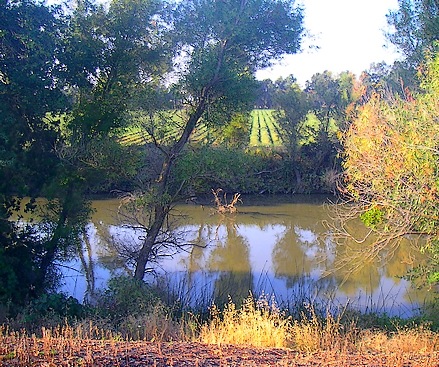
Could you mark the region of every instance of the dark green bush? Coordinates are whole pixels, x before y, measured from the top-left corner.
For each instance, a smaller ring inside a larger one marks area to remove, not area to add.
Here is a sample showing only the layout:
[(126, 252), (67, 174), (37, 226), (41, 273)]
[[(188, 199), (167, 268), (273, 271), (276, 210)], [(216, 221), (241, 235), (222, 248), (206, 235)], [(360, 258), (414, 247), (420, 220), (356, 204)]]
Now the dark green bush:
[(122, 276), (110, 279), (107, 289), (97, 296), (96, 309), (97, 314), (103, 317), (108, 317), (115, 322), (119, 322), (128, 316), (137, 316), (146, 314), (153, 307), (159, 302), (160, 298), (158, 292), (146, 283), (127, 276)]

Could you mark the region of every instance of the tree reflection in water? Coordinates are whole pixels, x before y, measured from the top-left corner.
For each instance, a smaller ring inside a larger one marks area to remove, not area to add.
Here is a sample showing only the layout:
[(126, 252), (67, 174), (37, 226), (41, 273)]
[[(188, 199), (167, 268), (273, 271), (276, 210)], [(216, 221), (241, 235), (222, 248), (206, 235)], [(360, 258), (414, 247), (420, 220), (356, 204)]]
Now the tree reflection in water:
[[(266, 205), (241, 206), (238, 212), (226, 216), (214, 215), (205, 207), (185, 205), (178, 208), (188, 216), (178, 229), (187, 232), (187, 241), (198, 244), (184, 252), (161, 262), (159, 272), (187, 305), (204, 307), (214, 300), (219, 304), (228, 301), (229, 296), (237, 303), (248, 296), (250, 290), (255, 295), (263, 292), (275, 295), (279, 303), (292, 304), (303, 302), (334, 302), (341, 305), (352, 301), (357, 307), (370, 310), (374, 307), (379, 311), (408, 314), (426, 299), (427, 290), (416, 290), (400, 277), (422, 260), (412, 242), (407, 240), (394, 251), (393, 257), (374, 258), (367, 261), (353, 262), (356, 247), (352, 244), (335, 243), (323, 222), (330, 220), (328, 210), (321, 201), (301, 201), (297, 202), (272, 202)], [(104, 279), (119, 271), (129, 271), (112, 250), (108, 240), (120, 228), (115, 218), (107, 213), (117, 206), (117, 202), (106, 201), (95, 214), (91, 225), (96, 231), (87, 231), (90, 238), (85, 239), (84, 244), (87, 254), (82, 263), (87, 272), (84, 281), (89, 282), (89, 293), (94, 289), (93, 277)], [(357, 231), (365, 231), (359, 223)]]

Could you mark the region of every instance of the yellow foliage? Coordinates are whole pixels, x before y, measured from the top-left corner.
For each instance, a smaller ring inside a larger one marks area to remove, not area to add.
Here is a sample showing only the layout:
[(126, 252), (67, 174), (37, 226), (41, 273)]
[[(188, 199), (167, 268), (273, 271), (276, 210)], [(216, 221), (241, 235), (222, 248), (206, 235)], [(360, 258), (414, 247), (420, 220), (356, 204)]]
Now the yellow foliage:
[(385, 209), (387, 224), (400, 226), (404, 222), (408, 228), (431, 231), (436, 225), (434, 221), (439, 217), (437, 205), (439, 184), (439, 101), (439, 60), (439, 55), (427, 66), (423, 84), (424, 92), (407, 100), (386, 101), (377, 96), (372, 97), (368, 103), (358, 109), (358, 113), (344, 139), (345, 154), (346, 188), (354, 197), (383, 205)]

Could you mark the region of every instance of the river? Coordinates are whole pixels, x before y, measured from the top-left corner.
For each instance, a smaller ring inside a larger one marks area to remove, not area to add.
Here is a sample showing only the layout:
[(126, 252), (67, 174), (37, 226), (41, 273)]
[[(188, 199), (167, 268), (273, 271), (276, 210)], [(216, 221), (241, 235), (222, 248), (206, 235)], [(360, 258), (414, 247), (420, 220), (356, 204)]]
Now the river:
[[(251, 292), (255, 295), (265, 294), (275, 297), (278, 304), (285, 307), (307, 303), (343, 307), (347, 305), (365, 312), (374, 312), (405, 317), (415, 314), (431, 294), (426, 290), (417, 290), (406, 280), (402, 278), (408, 270), (422, 261), (422, 257), (410, 241), (406, 241), (392, 251), (393, 257), (386, 256), (365, 261), (354, 256), (353, 247), (345, 243), (337, 243), (332, 237), (327, 225), (331, 220), (327, 197), (319, 196), (296, 196), (292, 197), (272, 197), (264, 200), (244, 197), (237, 213), (226, 215), (215, 214), (213, 205), (178, 205), (175, 209), (178, 230), (182, 243), (194, 244), (175, 254), (169, 249), (163, 250), (168, 256), (155, 265), (155, 279), (159, 279), (189, 307), (207, 307), (214, 299), (218, 303), (227, 302), (229, 296), (234, 300), (241, 300)], [(64, 270), (64, 283), (62, 290), (81, 300), (103, 287), (110, 276), (131, 271), (115, 252), (115, 242), (120, 253), (138, 243), (138, 234), (133, 230), (124, 226), (123, 221), (117, 214), (119, 200), (99, 200), (92, 203), (95, 211), (87, 228), (87, 234), (83, 242), (84, 252), (81, 258), (69, 262)], [(358, 222), (356, 231), (365, 231), (364, 227)]]

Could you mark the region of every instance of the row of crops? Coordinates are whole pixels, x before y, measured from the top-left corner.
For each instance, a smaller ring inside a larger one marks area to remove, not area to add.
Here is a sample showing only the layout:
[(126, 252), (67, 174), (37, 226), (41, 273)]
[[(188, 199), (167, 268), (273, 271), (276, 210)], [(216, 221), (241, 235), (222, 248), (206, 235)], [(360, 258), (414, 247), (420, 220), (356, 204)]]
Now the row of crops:
[(281, 131), (279, 124), (276, 121), (273, 115), (274, 110), (260, 109), (254, 109), (251, 114), (252, 124), (249, 142), (249, 147), (278, 147), (282, 146)]
[(136, 127), (129, 127), (123, 134), (118, 141), (122, 144), (127, 145), (140, 145), (145, 143), (146, 139), (145, 135), (140, 128)]
[[(250, 147), (282, 147), (281, 130), (279, 125), (276, 121), (273, 114), (274, 110), (262, 109), (254, 109), (251, 113), (249, 122), (251, 126), (248, 145)], [(152, 140), (148, 138), (148, 134), (141, 128), (132, 126), (127, 129), (121, 136), (119, 140), (122, 144), (130, 145), (135, 144), (140, 145)], [(191, 140), (195, 142), (212, 142), (207, 126), (202, 124), (193, 132)], [(156, 132), (162, 142), (173, 137), (172, 128), (165, 131)]]

